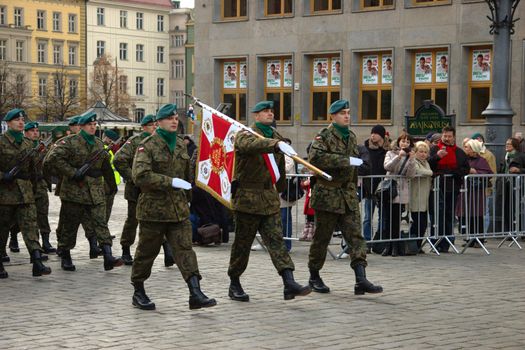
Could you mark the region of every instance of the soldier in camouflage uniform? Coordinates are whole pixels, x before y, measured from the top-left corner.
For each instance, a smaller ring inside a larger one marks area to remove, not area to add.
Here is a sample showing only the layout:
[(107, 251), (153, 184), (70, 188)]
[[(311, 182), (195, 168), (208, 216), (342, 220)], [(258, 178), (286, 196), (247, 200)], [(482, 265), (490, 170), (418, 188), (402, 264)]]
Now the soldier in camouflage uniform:
[[(77, 134), (68, 136), (60, 140), (47, 156), (45, 162), (54, 168), (54, 172), (61, 175), (62, 181), (59, 194), (62, 202), (61, 215), (63, 223), (59, 238), (58, 246), (61, 250), (61, 268), (67, 271), (75, 271), (71, 257), (70, 250), (75, 247), (78, 228), (81, 223), (89, 222), (95, 230), (98, 242), (102, 247), (104, 258), (104, 270), (110, 270), (123, 264), (122, 259), (112, 257), (110, 233), (106, 221), (104, 183), (108, 183), (116, 190), (115, 180), (108, 156), (104, 149), (102, 141), (95, 136), (96, 128), (96, 113), (92, 112), (82, 117), (79, 121), (81, 131)], [(80, 169), (97, 153), (101, 156), (97, 159), (93, 159), (91, 168), (85, 174)]]
[[(126, 265), (133, 265), (133, 260), (130, 250), (130, 246), (134, 243), (136, 235), (136, 231), (138, 224), (136, 216), (136, 208), (140, 190), (132, 181), (132, 171), (133, 159), (139, 144), (147, 137), (152, 135), (155, 130), (155, 115), (146, 115), (141, 121), (143, 132), (128, 139), (115, 155), (113, 164), (118, 171), (126, 180), (124, 197), (128, 202), (128, 207), (127, 217), (122, 232), (120, 243), (122, 247), (122, 258)], [(165, 240), (163, 244), (164, 254), (164, 262), (166, 267), (174, 265), (174, 260), (169, 243)]]
[(382, 287), (374, 285), (366, 279), (365, 269), (367, 265), (366, 256), (366, 244), (362, 236), (360, 227), (361, 223), (357, 193), (357, 169), (359, 153), (357, 147), (355, 134), (348, 129), (350, 120), (348, 100), (338, 100), (331, 105), (329, 110), (333, 123), (319, 132), (312, 144), (309, 154), (309, 162), (333, 176), (333, 181), (328, 181), (316, 175), (310, 205), (315, 211), (315, 234), (310, 248), (309, 259), (310, 278), (308, 282), (315, 292), (326, 293), (330, 291), (321, 279), (319, 272), (323, 267), (326, 256), (328, 245), (335, 227), (339, 225), (343, 236), (350, 246), (351, 266), (355, 270), (356, 282), (354, 289), (355, 294), (374, 293), (382, 293)]
[[(31, 179), (34, 175), (36, 155), (27, 157), (33, 148), (32, 142), (23, 135), (25, 112), (20, 109), (13, 109), (7, 113), (3, 120), (7, 123), (8, 131), (0, 137), (0, 247), (5, 250), (10, 227), (16, 223), (20, 227), (24, 241), (33, 261), (33, 276), (49, 275), (52, 270), (42, 264), (41, 247), (38, 238), (38, 233), (36, 225), (37, 215)], [(8, 276), (0, 260), (0, 279)], [(15, 166), (20, 166), (20, 170), (16, 175), (10, 172)], [(29, 158), (22, 163), (24, 156)]]
[[(235, 237), (232, 246), (228, 274), (230, 278), (229, 296), (232, 300), (241, 301), (249, 301), (249, 295), (244, 292), (240, 282), (240, 277), (247, 267), (252, 243), (258, 230), (261, 235), (274, 265), (284, 282), (284, 300), (293, 299), (297, 296), (310, 294), (311, 290), (308, 286), (304, 287), (295, 282), (293, 275), (294, 265), (286, 249), (282, 236), (279, 193), (283, 191), (285, 186), (285, 178), (284, 157), (282, 153), (292, 156), (297, 154), (270, 125), (274, 122), (273, 101), (260, 101), (251, 110), (255, 118), (255, 123), (251, 127), (255, 132), (266, 137), (261, 139), (248, 131), (239, 131), (235, 138), (235, 159), (234, 180), (232, 184), (232, 202), (235, 220)], [(264, 154), (275, 157), (275, 161), (279, 168), (280, 178), (275, 185), (264, 158)]]
[(200, 276), (196, 255), (192, 248), (192, 235), (189, 217), (189, 206), (191, 185), (188, 181), (190, 177), (190, 158), (187, 153), (185, 145), (182, 138), (178, 137), (176, 132), (179, 122), (175, 104), (167, 104), (160, 108), (156, 117), (159, 126), (153, 135), (148, 137), (140, 143), (133, 162), (132, 177), (134, 184), (140, 188), (140, 192), (136, 212), (140, 224), (139, 239), (132, 268), (131, 280), (135, 290), (132, 299), (133, 305), (145, 310), (155, 310), (155, 305), (147, 296), (144, 289), (144, 281), (149, 278), (154, 261), (158, 254), (165, 237), (172, 247), (177, 265), (189, 288), (190, 293), (189, 304), (190, 309), (215, 306), (215, 299), (210, 299), (203, 294), (200, 288)]

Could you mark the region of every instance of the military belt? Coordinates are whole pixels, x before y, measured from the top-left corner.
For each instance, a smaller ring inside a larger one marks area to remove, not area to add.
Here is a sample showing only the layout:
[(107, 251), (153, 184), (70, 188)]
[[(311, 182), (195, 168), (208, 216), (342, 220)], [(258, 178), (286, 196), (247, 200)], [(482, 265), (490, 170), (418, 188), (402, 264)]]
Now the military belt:
[(273, 188), (273, 184), (269, 183), (239, 183), (239, 188), (248, 189), (254, 189), (258, 190), (267, 189), (271, 189)]
[(25, 180), (29, 180), (32, 178), (28, 175), (22, 174), (17, 174), (16, 177), (18, 179)]

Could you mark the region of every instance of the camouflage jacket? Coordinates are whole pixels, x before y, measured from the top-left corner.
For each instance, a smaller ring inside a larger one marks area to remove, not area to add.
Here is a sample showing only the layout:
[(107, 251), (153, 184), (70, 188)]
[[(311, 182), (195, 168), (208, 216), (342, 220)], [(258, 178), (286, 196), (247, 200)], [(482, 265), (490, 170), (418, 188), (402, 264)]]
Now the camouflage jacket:
[(89, 205), (95, 205), (105, 202), (105, 192), (104, 188), (105, 182), (116, 191), (116, 186), (115, 179), (111, 165), (109, 162), (109, 156), (105, 151), (90, 170), (99, 173), (104, 177), (94, 177), (86, 175), (83, 181), (79, 182), (72, 179), (76, 171), (91, 158), (94, 153), (104, 149), (104, 144), (99, 138), (95, 138), (96, 144), (90, 147), (80, 134), (75, 134), (60, 139), (50, 151), (46, 157), (44, 163), (44, 168), (50, 168), (61, 177), (61, 183), (59, 191), (59, 195), (62, 200)]
[[(34, 172), (36, 157), (26, 163), (26, 164), (18, 174), (18, 178), (9, 184), (0, 180), (0, 205), (13, 205), (35, 203), (32, 184), (30, 179), (35, 176)], [(16, 144), (14, 139), (8, 132), (0, 136), (0, 178), (3, 177), (3, 173), (9, 172), (12, 168), (16, 166), (19, 160), (33, 148), (32, 142), (25, 137), (20, 145)]]
[(336, 130), (332, 124), (326, 128), (322, 129), (315, 138), (310, 149), (309, 156), (309, 162), (313, 165), (328, 173), (333, 177), (332, 181), (325, 180), (319, 176), (316, 176), (316, 181), (312, 191), (310, 206), (317, 210), (322, 210), (340, 214), (344, 214), (346, 210), (346, 206), (353, 211), (359, 210), (357, 195), (357, 179), (358, 171), (357, 167), (350, 166), (349, 157), (359, 157), (355, 133), (351, 132), (347, 143)]
[(128, 139), (122, 147), (116, 153), (113, 160), (113, 164), (116, 169), (122, 176), (126, 180), (124, 196), (126, 200), (137, 202), (141, 190), (133, 183), (132, 176), (132, 170), (133, 160), (138, 146), (145, 138), (142, 133)]
[(179, 178), (190, 182), (190, 159), (182, 138), (177, 138), (177, 144), (172, 155), (164, 140), (159, 135), (155, 134), (143, 140), (139, 145), (133, 161), (132, 176), (133, 182), (141, 189), (137, 205), (137, 219), (144, 221), (167, 222), (181, 222), (189, 217), (189, 203), (191, 199), (191, 191), (172, 188), (172, 178)]
[[(278, 142), (284, 138), (274, 130), (273, 138), (266, 138), (262, 139), (254, 135), (247, 131), (242, 131), (238, 132), (235, 138), (235, 157), (234, 182), (232, 185), (232, 201), (233, 209), (237, 211), (261, 215), (268, 215), (278, 213), (280, 208), (279, 192), (283, 191), (286, 185), (286, 177), (284, 155), (280, 153), (274, 153)], [(273, 153), (281, 176), (275, 187), (272, 183), (271, 176), (263, 157), (263, 153)], [(264, 134), (254, 124), (250, 127), (260, 135)]]
[(40, 198), (47, 196), (48, 186), (51, 182), (49, 178), (47, 178), (44, 174), (43, 166), (43, 162), (45, 158), (49, 152), (49, 146), (36, 156), (36, 162), (34, 178), (32, 180), (33, 187), (33, 191), (35, 196), (35, 199)]

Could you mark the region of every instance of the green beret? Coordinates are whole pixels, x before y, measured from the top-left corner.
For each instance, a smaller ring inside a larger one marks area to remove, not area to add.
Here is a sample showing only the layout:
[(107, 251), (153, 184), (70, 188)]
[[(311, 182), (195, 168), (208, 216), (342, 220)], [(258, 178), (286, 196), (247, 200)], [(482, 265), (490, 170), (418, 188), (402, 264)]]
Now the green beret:
[(7, 113), (3, 119), (3, 121), (7, 122), (12, 120), (16, 118), (23, 117), (28, 117), (23, 109), (16, 108), (7, 112)]
[(155, 116), (151, 114), (150, 114), (148, 115), (147, 115), (141, 120), (140, 125), (142, 126), (146, 125), (155, 121)]
[(79, 119), (82, 117), (78, 116), (73, 116), (75, 117), (71, 117), (68, 122), (68, 126), (73, 126), (78, 125)]
[(37, 122), (28, 122), (30, 123), (26, 123), (24, 127), (24, 131), (27, 131), (34, 128), (38, 128), (39, 127), (39, 123)]
[(165, 104), (159, 109), (156, 115), (156, 120), (160, 120), (171, 116), (175, 114), (177, 109), (177, 105), (175, 104)]
[(91, 122), (97, 121), (96, 120), (97, 116), (95, 112), (91, 112), (83, 116), (79, 116), (78, 124), (81, 125), (85, 125)]
[(257, 103), (251, 110), (252, 113), (257, 113), (263, 110), (268, 109), (273, 109), (274, 104), (273, 101), (261, 101)]
[(107, 129), (104, 131), (104, 135), (111, 139), (113, 141), (115, 141), (119, 139), (119, 137), (118, 133), (113, 130), (109, 129)]
[(329, 114), (335, 114), (342, 110), (343, 109), (349, 109), (349, 101), (347, 100), (337, 100), (331, 104), (329, 110)]
[(474, 133), (471, 138), (471, 139), (475, 139), (480, 138), (483, 140), (484, 140), (484, 138), (482, 134), (478, 132), (476, 133)]

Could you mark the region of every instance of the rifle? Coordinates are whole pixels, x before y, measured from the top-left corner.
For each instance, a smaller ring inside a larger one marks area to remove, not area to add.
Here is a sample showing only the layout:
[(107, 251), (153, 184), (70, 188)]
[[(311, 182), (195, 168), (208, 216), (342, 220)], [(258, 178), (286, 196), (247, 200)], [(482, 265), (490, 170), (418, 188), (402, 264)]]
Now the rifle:
[[(83, 179), (85, 176), (89, 171), (101, 158), (104, 154), (104, 156), (109, 155), (105, 148), (103, 148), (93, 153), (92, 153), (86, 162), (78, 169), (76, 174), (79, 178)], [(115, 141), (111, 141), (108, 146), (108, 148), (115, 144), (121, 140), (121, 138), (119, 138), (119, 139)]]
[(34, 147), (23, 156), (11, 170), (7, 173), (8, 177), (15, 179), (17, 175), (31, 160), (35, 155), (40, 153), (44, 151), (46, 147), (50, 144), (52, 140), (52, 136), (49, 136), (46, 140), (40, 141), (38, 145)]

